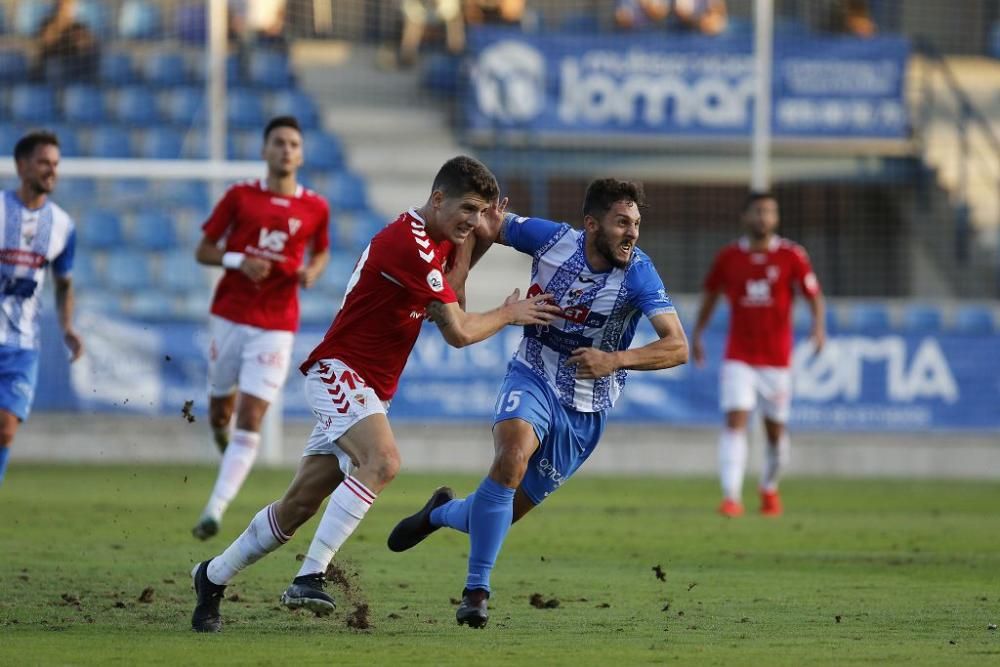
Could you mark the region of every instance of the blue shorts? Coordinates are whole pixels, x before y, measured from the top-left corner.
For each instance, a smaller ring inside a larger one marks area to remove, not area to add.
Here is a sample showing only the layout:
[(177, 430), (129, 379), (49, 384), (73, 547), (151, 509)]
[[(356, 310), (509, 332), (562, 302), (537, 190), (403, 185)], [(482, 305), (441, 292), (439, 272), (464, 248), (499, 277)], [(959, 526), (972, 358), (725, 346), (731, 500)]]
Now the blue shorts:
[(13, 413), (22, 422), (28, 418), (33, 400), (38, 374), (38, 360), (39, 356), (37, 350), (15, 348), (6, 346), (0, 346), (0, 409)]
[(494, 424), (514, 418), (521, 419), (531, 424), (540, 444), (529, 461), (527, 470), (520, 486), (533, 503), (538, 504), (563, 484), (583, 463), (595, 449), (606, 425), (606, 412), (579, 412), (562, 406), (555, 392), (543, 379), (519, 362), (513, 361), (509, 365), (506, 377), (497, 399)]

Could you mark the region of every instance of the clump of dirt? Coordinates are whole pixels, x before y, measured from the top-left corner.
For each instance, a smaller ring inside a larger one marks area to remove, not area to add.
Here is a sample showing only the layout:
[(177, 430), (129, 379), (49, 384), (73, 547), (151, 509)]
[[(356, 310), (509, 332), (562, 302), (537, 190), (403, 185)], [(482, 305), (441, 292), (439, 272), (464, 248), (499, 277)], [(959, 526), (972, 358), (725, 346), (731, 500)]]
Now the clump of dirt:
[(693, 583), (689, 583), (687, 589), (689, 593), (693, 588), (697, 586), (699, 584), (696, 582), (691, 582)]
[(596, 605), (596, 608), (610, 608), (611, 606), (610, 604), (605, 602), (606, 603), (603, 603)]
[(78, 609), (82, 608), (81, 607), (81, 603), (79, 598), (77, 595), (69, 593), (62, 593), (61, 598), (65, 604), (74, 606)]
[(671, 605), (670, 601), (666, 601), (665, 605), (664, 605), (660, 611), (665, 612), (669, 611)]
[(453, 606), (457, 606), (461, 604), (461, 600), (457, 599), (458, 598), (450, 597), (450, 602)]
[(357, 630), (369, 630), (371, 626), (369, 618), (369, 605), (366, 603), (356, 603), (354, 611), (349, 614), (346, 619), (346, 623), (349, 628)]
[(657, 564), (651, 568), (655, 575), (658, 580), (662, 582), (666, 582), (666, 575), (664, 571), (661, 566), (662, 565)]
[(529, 597), (529, 602), (531, 606), (537, 609), (549, 609), (558, 608), (560, 604), (560, 600), (553, 598), (547, 600), (539, 593), (534, 593)]
[(194, 404), (194, 400), (186, 400), (183, 405), (181, 412), (182, 412), (182, 417), (187, 420), (188, 423), (193, 423), (196, 421), (196, 417), (192, 412)]
[(138, 599), (139, 602), (146, 603), (152, 603), (154, 598), (155, 591), (153, 587), (145, 587), (141, 593)]
[(841, 615), (835, 615), (835, 622), (839, 624), (840, 622), (841, 624), (842, 617)]
[(399, 619), (402, 617), (401, 616), (395, 613), (391, 613), (386, 617), (389, 619)]
[(366, 631), (371, 629), (370, 608), (363, 594), (350, 579), (350, 575), (336, 563), (331, 563), (328, 567), (325, 575), (327, 580), (342, 590), (345, 598), (355, 608), (345, 618), (345, 622), (348, 628), (360, 631)]

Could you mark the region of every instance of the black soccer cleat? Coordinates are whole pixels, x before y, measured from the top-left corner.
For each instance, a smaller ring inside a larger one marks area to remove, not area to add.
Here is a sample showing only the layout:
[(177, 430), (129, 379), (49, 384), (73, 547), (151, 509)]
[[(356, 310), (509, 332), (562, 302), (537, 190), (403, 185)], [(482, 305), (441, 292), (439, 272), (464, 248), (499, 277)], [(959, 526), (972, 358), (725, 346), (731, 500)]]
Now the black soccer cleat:
[(218, 532), (220, 527), (219, 521), (209, 516), (203, 516), (199, 521), (192, 529), (192, 535), (196, 538), (203, 541), (215, 536)]
[(415, 546), (439, 528), (430, 523), (430, 514), (436, 508), (454, 499), (454, 492), (448, 487), (444, 486), (435, 490), (425, 505), (417, 512), (401, 520), (394, 528), (390, 534), (387, 541), (388, 548), (394, 552), (402, 552)]
[(483, 589), (464, 589), (461, 603), (456, 612), (456, 619), (459, 625), (467, 624), (471, 628), (482, 629), (487, 623), (489, 617), (487, 607), (487, 601), (491, 594)]
[(226, 586), (215, 584), (208, 579), (207, 568), (211, 559), (199, 563), (192, 572), (192, 577), (195, 591), (197, 595), (197, 603), (192, 616), (192, 629), (197, 632), (221, 632), (223, 625), (219, 610), (219, 605), (223, 597)]
[(334, 599), (325, 592), (326, 579), (324, 573), (296, 576), (292, 583), (283, 593), (280, 600), (283, 605), (291, 609), (297, 609), (304, 608), (310, 610), (318, 616), (326, 616), (334, 610), (336, 605)]

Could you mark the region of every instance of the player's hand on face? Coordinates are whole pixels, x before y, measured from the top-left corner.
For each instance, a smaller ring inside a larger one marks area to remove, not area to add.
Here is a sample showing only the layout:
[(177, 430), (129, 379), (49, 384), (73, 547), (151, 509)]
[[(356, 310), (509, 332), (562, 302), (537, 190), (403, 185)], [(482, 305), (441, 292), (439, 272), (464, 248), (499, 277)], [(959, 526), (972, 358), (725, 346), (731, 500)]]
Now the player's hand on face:
[(267, 278), (271, 271), (271, 262), (265, 259), (254, 257), (245, 257), (240, 267), (240, 271), (244, 273), (250, 280), (256, 283), (261, 281)]
[(692, 348), (693, 357), (697, 367), (702, 367), (705, 365), (706, 357), (704, 346), (701, 336), (696, 336), (693, 341)]
[(552, 302), (552, 294), (540, 294), (523, 300), (519, 299), (520, 293), (519, 289), (515, 289), (513, 293), (505, 299), (504, 306), (510, 310), (511, 318), (511, 323), (517, 325), (548, 324), (561, 314), (562, 310)]
[(486, 238), (491, 241), (496, 238), (505, 213), (508, 205), (509, 198), (505, 197), (494, 201), (483, 217), (483, 224), (478, 225), (475, 230), (476, 235), (482, 237)]
[(71, 330), (64, 333), (64, 342), (70, 353), (70, 363), (74, 362), (82, 356), (83, 352), (83, 345), (82, 340), (78, 334), (74, 331)]
[(573, 365), (577, 366), (576, 375), (578, 379), (595, 379), (608, 376), (616, 370), (612, 355), (596, 348), (576, 348), (566, 360), (566, 365)]

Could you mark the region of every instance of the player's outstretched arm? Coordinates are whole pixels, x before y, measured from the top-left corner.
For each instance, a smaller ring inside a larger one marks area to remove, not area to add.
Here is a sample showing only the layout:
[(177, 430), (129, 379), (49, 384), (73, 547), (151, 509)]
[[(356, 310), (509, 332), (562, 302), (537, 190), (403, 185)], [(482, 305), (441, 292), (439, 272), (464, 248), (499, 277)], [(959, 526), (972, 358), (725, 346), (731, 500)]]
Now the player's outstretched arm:
[(460, 348), (483, 340), (493, 335), (508, 325), (543, 325), (552, 322), (562, 309), (550, 302), (552, 295), (542, 294), (521, 300), (519, 290), (515, 289), (500, 307), (483, 313), (466, 313), (455, 303), (446, 304), (436, 301), (430, 303), (427, 308), (428, 317), (437, 325), (444, 338), (450, 345)]
[(639, 370), (659, 370), (688, 363), (688, 344), (681, 322), (675, 313), (663, 313), (652, 317), (650, 321), (659, 337), (658, 340), (638, 348), (612, 352), (607, 352), (594, 348), (577, 348), (564, 363), (577, 366), (576, 376), (581, 379), (594, 379), (608, 376), (618, 369)]
[(692, 350), (695, 362), (699, 367), (704, 365), (706, 358), (702, 337), (704, 331), (707, 327), (721, 293), (714, 291), (706, 291), (703, 296), (697, 317), (695, 328), (692, 336), (693, 340)]
[(82, 356), (83, 350), (83, 344), (82, 340), (73, 327), (73, 316), (75, 301), (71, 277), (57, 275), (54, 279), (55, 299), (59, 322), (64, 334), (64, 341), (70, 353), (70, 361), (74, 362)]
[(202, 264), (212, 266), (222, 266), (227, 269), (237, 270), (243, 273), (255, 283), (265, 279), (270, 274), (271, 264), (268, 260), (248, 256), (243, 253), (227, 251), (210, 238), (204, 236), (195, 251), (195, 260)]

